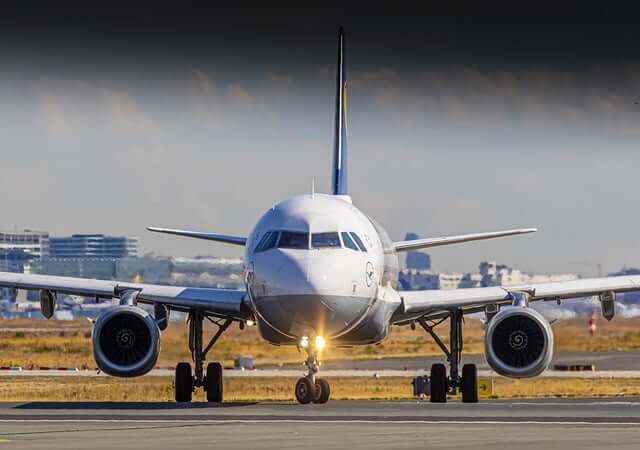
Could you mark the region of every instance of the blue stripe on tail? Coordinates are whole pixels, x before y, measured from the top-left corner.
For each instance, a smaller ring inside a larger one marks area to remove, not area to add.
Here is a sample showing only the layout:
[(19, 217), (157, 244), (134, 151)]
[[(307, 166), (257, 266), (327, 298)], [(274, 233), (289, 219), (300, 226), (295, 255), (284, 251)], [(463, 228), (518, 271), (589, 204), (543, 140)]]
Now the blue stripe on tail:
[(347, 93), (346, 68), (344, 54), (344, 31), (341, 26), (339, 30), (337, 69), (336, 94), (335, 126), (334, 133), (334, 151), (332, 181), (332, 190), (334, 195), (348, 195), (348, 178), (347, 163), (348, 159), (347, 130)]

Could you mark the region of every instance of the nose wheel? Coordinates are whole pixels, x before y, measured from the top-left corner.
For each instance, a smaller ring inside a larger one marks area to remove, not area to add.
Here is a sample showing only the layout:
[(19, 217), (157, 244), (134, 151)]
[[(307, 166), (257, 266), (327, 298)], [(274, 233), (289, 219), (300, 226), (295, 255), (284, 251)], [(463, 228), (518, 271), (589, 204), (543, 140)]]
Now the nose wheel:
[(329, 383), (326, 379), (315, 377), (319, 370), (319, 363), (317, 359), (317, 353), (315, 349), (310, 348), (306, 348), (308, 355), (305, 365), (307, 366), (308, 372), (306, 376), (299, 379), (296, 383), (294, 392), (297, 401), (301, 404), (306, 404), (313, 403), (322, 404), (327, 403), (330, 397), (330, 387)]

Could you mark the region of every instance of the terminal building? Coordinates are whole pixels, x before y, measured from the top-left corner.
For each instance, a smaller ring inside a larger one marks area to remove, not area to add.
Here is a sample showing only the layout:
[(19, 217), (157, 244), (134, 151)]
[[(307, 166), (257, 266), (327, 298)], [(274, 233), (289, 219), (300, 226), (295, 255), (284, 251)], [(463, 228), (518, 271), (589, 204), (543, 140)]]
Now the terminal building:
[(47, 251), (40, 261), (37, 269), (38, 273), (63, 276), (74, 276), (87, 278), (112, 279), (116, 278), (116, 266), (117, 262), (126, 258), (136, 258), (138, 254), (138, 238), (122, 236), (112, 236), (100, 234), (75, 234), (70, 236), (58, 237), (49, 237)]
[(48, 252), (47, 256), (50, 258), (86, 258), (99, 259), (104, 258), (115, 259), (129, 257), (136, 257), (138, 253), (138, 242), (137, 238), (122, 236), (109, 236), (101, 234), (73, 234), (75, 235), (64, 237), (49, 237)]
[(30, 272), (31, 261), (40, 259), (42, 255), (48, 253), (48, 243), (49, 233), (44, 231), (22, 230), (24, 231), (0, 231), (0, 271), (17, 272)]
[[(0, 231), (0, 271), (22, 273), (27, 273), (31, 272), (33, 264), (40, 260), (43, 254), (47, 254), (49, 233), (44, 231), (22, 230), (24, 231)], [(0, 288), (0, 299), (5, 298), (11, 298), (15, 299), (13, 294), (9, 289)]]

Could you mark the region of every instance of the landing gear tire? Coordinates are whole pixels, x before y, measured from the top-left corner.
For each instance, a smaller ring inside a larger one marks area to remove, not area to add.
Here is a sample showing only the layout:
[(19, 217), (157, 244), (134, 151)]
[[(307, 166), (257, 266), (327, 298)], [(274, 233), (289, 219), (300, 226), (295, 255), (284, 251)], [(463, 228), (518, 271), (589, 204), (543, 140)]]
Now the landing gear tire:
[(223, 372), (221, 364), (217, 362), (212, 362), (207, 365), (205, 381), (204, 387), (206, 391), (206, 397), (208, 402), (223, 402)]
[(326, 403), (329, 399), (330, 395), (330, 387), (329, 383), (326, 379), (318, 378), (317, 377), (315, 385), (315, 395), (313, 399), (313, 403), (322, 404)]
[(177, 364), (175, 371), (175, 398), (176, 402), (192, 402), (193, 386), (193, 378), (190, 364), (186, 362), (182, 362)]
[(440, 363), (431, 365), (430, 378), (430, 402), (435, 403), (446, 403), (447, 383), (446, 368), (444, 364), (438, 364)]
[(478, 391), (477, 368), (475, 364), (465, 364), (462, 369), (461, 392), (462, 390), (462, 403), (478, 403)]
[(309, 404), (313, 399), (316, 391), (316, 387), (309, 378), (303, 377), (298, 380), (295, 386), (295, 394), (297, 401), (301, 404)]

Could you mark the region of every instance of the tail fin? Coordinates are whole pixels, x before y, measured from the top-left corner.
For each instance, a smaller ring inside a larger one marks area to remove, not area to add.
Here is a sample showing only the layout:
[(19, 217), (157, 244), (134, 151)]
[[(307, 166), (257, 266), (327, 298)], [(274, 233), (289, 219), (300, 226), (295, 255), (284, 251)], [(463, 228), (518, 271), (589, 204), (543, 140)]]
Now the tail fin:
[(335, 118), (334, 141), (333, 174), (332, 172), (332, 189), (334, 195), (348, 195), (348, 181), (347, 162), (348, 158), (347, 133), (347, 91), (346, 72), (344, 52), (344, 31), (342, 27), (339, 29), (338, 42), (337, 75), (336, 88), (336, 101)]

